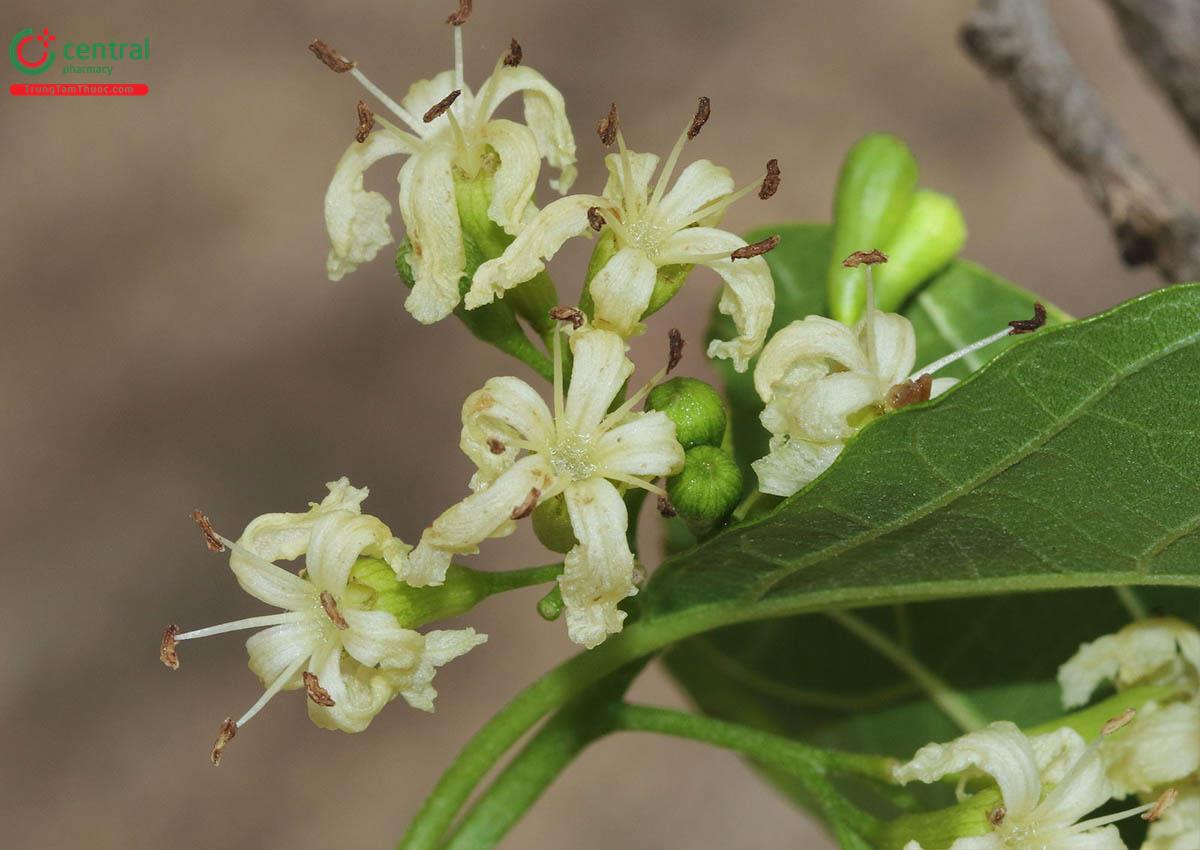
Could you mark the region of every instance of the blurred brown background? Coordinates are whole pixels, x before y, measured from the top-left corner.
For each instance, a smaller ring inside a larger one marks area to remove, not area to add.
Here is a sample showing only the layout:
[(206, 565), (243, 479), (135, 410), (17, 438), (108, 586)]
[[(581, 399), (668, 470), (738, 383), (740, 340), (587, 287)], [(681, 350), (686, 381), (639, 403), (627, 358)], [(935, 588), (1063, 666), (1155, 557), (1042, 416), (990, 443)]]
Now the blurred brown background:
[[(115, 0), (103, 3), (5, 2), (4, 33), (47, 25), (64, 40), (152, 40), (152, 61), (115, 78), (151, 84), (146, 99), (4, 99), (1, 131), (3, 303), (1, 457), (8, 488), (0, 515), (3, 579), (0, 607), (0, 816), (6, 848), (388, 848), (459, 747), (513, 693), (571, 652), (562, 628), (534, 616), (534, 593), (488, 603), (470, 617), (493, 639), (439, 674), (440, 710), (430, 717), (394, 703), (364, 735), (348, 736), (313, 728), (296, 693), (282, 696), (240, 734), (217, 771), (206, 756), (220, 718), (238, 714), (259, 694), (238, 635), (185, 645), (180, 673), (161, 668), (154, 649), (164, 623), (195, 627), (261, 612), (202, 545), (187, 513), (202, 505), (228, 535), (259, 512), (301, 508), (339, 474), (373, 488), (367, 506), (411, 542), (430, 518), (464, 492), (469, 466), (456, 447), (460, 400), (492, 373), (511, 370), (452, 321), (422, 329), (401, 310), (404, 293), (384, 256), (336, 286), (325, 281), (321, 200), (334, 164), (352, 135), (356, 84), (322, 69), (304, 49), (319, 34), (398, 97), (410, 81), (449, 66), (451, 33), (441, 23), (453, 2), (157, 3)], [(784, 218), (825, 218), (841, 154), (863, 132), (894, 130), (916, 150), (926, 184), (957, 196), (972, 230), (966, 254), (1082, 315), (1158, 285), (1151, 275), (1123, 270), (1083, 192), (1028, 134), (1004, 91), (988, 83), (957, 49), (954, 33), (972, 4), (947, 0), (885, 2), (480, 0), (466, 31), (468, 81), (477, 86), (514, 34), (530, 63), (563, 89), (581, 148), (581, 191), (600, 188), (600, 151), (589, 128), (615, 97), (632, 146), (666, 153), (701, 93), (713, 98), (714, 118), (689, 153), (714, 158), (749, 182), (770, 155), (783, 163), (784, 187), (768, 207), (747, 200), (728, 217), (734, 229)], [(510, 848), (825, 848), (825, 840), (731, 756), (684, 743), (627, 737), (604, 740), (576, 763), (507, 841)], [(1124, 55), (1100, 4), (1074, 0), (1054, 6), (1066, 40), (1139, 150), (1191, 200), (1200, 199), (1200, 174), (1184, 136)], [(660, 357), (661, 330), (675, 323), (697, 341), (716, 285), (699, 273), (636, 350)], [(511, 567), (548, 560), (525, 534), (489, 545), (475, 564)], [(635, 689), (642, 699), (679, 704), (669, 682), (652, 669)], [(583, 252), (571, 250), (557, 266), (560, 287), (575, 293)], [(396, 166), (383, 164), (372, 181), (391, 193)], [(695, 344), (686, 367), (707, 375)], [(6, 65), (6, 83), (26, 81)]]

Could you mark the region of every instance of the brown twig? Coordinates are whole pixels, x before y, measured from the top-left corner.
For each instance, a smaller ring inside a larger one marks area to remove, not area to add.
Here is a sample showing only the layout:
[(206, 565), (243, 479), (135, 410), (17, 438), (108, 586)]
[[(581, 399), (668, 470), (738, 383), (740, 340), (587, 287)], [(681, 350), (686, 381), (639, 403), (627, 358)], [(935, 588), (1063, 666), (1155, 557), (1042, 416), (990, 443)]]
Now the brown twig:
[(1153, 264), (1169, 282), (1200, 278), (1200, 219), (1152, 175), (1131, 149), (1060, 43), (1053, 22), (1041, 0), (983, 0), (960, 34), (967, 53), (991, 75), (1006, 83), (1029, 123), (1067, 166), (1083, 179), (1094, 201), (1107, 218), (1124, 261), (1130, 265)]

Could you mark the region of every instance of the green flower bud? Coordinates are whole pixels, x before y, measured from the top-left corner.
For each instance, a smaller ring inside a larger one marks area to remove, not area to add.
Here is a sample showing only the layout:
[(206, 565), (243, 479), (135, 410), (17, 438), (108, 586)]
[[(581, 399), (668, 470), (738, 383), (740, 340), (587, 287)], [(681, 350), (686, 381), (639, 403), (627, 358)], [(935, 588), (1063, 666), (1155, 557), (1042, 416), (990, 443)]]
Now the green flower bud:
[(743, 477), (740, 469), (731, 455), (714, 446), (700, 445), (686, 451), (683, 471), (667, 479), (667, 493), (673, 507), (697, 536), (703, 536), (727, 519), (741, 499)]
[(840, 174), (834, 204), (834, 239), (827, 280), (830, 316), (849, 325), (861, 316), (865, 303), (865, 278), (861, 270), (842, 268), (842, 260), (855, 251), (882, 248), (898, 230), (912, 203), (918, 179), (917, 163), (906, 145), (897, 137), (878, 133), (861, 139), (848, 153)]
[(537, 609), (539, 616), (548, 621), (554, 621), (558, 619), (565, 609), (565, 603), (562, 597), (561, 589), (557, 584), (537, 602)]
[(531, 518), (534, 531), (538, 539), (546, 548), (559, 553), (566, 553), (577, 544), (564, 498), (561, 494), (554, 498), (543, 501), (534, 510)]
[(444, 585), (415, 588), (400, 581), (391, 567), (384, 560), (373, 558), (360, 558), (353, 566), (347, 592), (358, 604), (391, 613), (403, 627), (412, 629), (467, 612), (494, 591), (485, 574), (455, 565), (449, 567)]
[(894, 312), (920, 285), (952, 260), (963, 247), (966, 237), (965, 221), (956, 202), (949, 196), (923, 189), (916, 192), (909, 210), (891, 239), (880, 245), (889, 261), (874, 268), (876, 302), (880, 310)]
[(724, 403), (717, 391), (703, 381), (688, 377), (677, 377), (658, 385), (647, 396), (645, 409), (661, 411), (676, 424), (676, 439), (686, 450), (701, 445), (720, 446), (724, 437), (727, 417)]

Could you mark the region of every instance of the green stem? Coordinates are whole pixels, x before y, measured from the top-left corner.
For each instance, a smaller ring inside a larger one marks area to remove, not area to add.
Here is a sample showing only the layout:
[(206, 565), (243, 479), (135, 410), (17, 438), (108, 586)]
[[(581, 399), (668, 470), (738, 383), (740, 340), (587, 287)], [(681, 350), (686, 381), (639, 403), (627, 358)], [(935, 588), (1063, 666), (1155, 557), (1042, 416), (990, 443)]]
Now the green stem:
[(489, 596), (508, 591), (555, 581), (562, 572), (564, 564), (561, 562), (547, 565), (506, 571), (476, 571), (478, 578), (484, 585)]
[(957, 691), (884, 634), (857, 617), (844, 611), (830, 611), (825, 614), (891, 661), (923, 689), (934, 703), (952, 720), (965, 731), (972, 731), (987, 725), (987, 720)]
[(1112, 589), (1133, 620), (1147, 619), (1150, 615), (1149, 610), (1135, 589), (1129, 586), (1119, 586)]

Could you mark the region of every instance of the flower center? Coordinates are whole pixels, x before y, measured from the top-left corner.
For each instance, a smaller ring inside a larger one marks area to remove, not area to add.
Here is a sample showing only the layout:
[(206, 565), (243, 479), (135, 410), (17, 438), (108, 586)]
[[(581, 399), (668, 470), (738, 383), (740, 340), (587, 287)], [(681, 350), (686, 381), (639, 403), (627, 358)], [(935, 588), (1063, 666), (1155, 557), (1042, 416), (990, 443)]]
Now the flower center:
[(663, 229), (654, 220), (652, 216), (648, 215), (631, 221), (627, 225), (627, 229), (630, 239), (635, 247), (639, 248), (651, 257), (656, 255), (664, 235)]
[(551, 464), (556, 474), (572, 481), (581, 481), (594, 477), (598, 469), (593, 458), (591, 441), (571, 431), (559, 434), (557, 440), (551, 447), (549, 453)]

